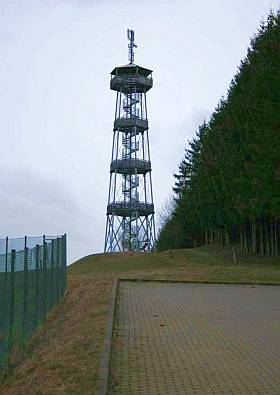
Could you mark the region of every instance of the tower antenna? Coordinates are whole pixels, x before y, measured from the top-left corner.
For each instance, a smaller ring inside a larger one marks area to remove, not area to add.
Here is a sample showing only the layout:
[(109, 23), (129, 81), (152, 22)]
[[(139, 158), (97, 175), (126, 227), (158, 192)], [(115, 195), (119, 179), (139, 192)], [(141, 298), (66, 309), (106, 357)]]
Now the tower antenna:
[(134, 31), (129, 29), (127, 29), (127, 36), (129, 41), (128, 48), (128, 59), (130, 64), (133, 64), (134, 62), (134, 48), (137, 48), (137, 46), (134, 42)]

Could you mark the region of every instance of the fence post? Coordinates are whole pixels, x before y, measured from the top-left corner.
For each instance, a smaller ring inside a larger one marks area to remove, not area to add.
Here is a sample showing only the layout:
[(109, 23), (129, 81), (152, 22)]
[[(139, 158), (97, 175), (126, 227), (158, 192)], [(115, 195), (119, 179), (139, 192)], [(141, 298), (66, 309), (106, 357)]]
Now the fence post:
[(15, 298), (15, 269), (16, 255), (16, 251), (13, 249), (11, 252), (11, 271), (10, 292), (10, 302), (9, 323), (9, 335), (8, 344), (9, 350), (11, 350), (13, 339), (14, 316)]
[(27, 313), (28, 293), (28, 249), (26, 245), (27, 245), (25, 242), (24, 257), (24, 271), (23, 300), (23, 323), (22, 321), (23, 327), (23, 337), (24, 341), (26, 339), (27, 331)]
[(62, 296), (62, 281), (63, 281), (62, 276), (62, 272), (63, 266), (62, 268), (63, 251), (63, 242), (62, 238), (59, 238), (59, 300)]
[(51, 243), (51, 306), (53, 307), (55, 303), (55, 283), (54, 266), (54, 259), (55, 261), (54, 254), (55, 251), (54, 246), (54, 240), (52, 240)]
[(8, 237), (6, 237), (5, 255), (5, 286), (7, 286), (8, 274)]
[(40, 246), (38, 245), (36, 245), (35, 258), (35, 326), (37, 326), (39, 319), (39, 262), (40, 250)]
[(60, 241), (58, 237), (56, 240), (56, 302), (58, 302), (60, 297), (60, 268), (59, 264), (61, 263), (59, 262), (60, 254), (59, 247)]
[(62, 297), (64, 292), (63, 293), (64, 283), (64, 243), (63, 236), (61, 236), (60, 241), (60, 298)]
[(63, 256), (64, 260), (63, 265), (63, 277), (64, 281), (63, 286), (63, 291), (65, 292), (67, 285), (67, 238), (66, 234), (64, 234), (63, 239), (63, 250), (64, 252)]
[(43, 270), (42, 277), (43, 282), (42, 286), (43, 290), (43, 295), (42, 314), (43, 316), (42, 319), (44, 323), (46, 317), (46, 313), (47, 309), (46, 310), (47, 296), (47, 244), (45, 240), (45, 235), (43, 238)]

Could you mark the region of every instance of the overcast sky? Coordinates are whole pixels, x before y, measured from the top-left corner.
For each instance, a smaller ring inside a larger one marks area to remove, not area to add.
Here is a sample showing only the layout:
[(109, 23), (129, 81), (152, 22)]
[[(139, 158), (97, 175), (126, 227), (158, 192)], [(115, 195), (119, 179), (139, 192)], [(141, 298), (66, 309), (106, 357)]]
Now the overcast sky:
[(136, 45), (135, 62), (154, 70), (154, 87), (147, 95), (150, 135), (153, 185), (155, 205), (157, 211), (170, 194), (173, 183), (173, 174), (183, 156), (187, 140), (192, 138), (199, 124), (211, 114), (222, 95), (225, 95), (230, 82), (241, 60), (245, 56), (250, 39), (258, 27), (261, 19), (266, 17), (270, 8), (276, 9), (280, 1), (268, 0), (167, 0), (116, 1), (76, 0), (0, 0), (0, 85), (1, 130), (0, 161), (0, 206), (1, 216), (0, 237), (12, 236), (68, 233), (69, 262), (91, 253), (102, 252), (104, 245), (105, 217), (108, 189), (115, 93), (109, 90), (110, 72), (115, 66), (127, 63), (127, 47), (126, 28), (134, 29)]

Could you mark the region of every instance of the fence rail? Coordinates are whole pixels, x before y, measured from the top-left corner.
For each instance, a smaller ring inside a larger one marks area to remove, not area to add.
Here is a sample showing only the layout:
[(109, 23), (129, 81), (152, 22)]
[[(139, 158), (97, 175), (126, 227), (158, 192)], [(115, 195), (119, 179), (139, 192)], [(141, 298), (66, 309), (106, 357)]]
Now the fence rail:
[(66, 287), (66, 235), (58, 237), (56, 236), (44, 236), (36, 238), (31, 238), (27, 237), (20, 239), (0, 239), (0, 373), (2, 368), (6, 365), (12, 352), (21, 347), (31, 336), (34, 331), (40, 323), (44, 322), (47, 314), (53, 306), (55, 306), (64, 294)]

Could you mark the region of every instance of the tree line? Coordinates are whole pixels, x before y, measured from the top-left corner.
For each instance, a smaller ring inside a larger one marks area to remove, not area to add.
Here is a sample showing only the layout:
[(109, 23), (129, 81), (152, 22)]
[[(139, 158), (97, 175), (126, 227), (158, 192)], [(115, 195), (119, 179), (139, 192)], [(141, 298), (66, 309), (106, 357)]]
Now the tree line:
[(229, 245), (233, 243), (240, 243), (241, 249), (249, 253), (257, 253), (271, 255), (279, 255), (280, 249), (280, 41), (280, 10), (276, 13), (271, 12), (266, 21), (261, 23), (260, 28), (251, 40), (246, 57), (241, 63), (236, 74), (230, 84), (226, 98), (222, 98), (208, 121), (199, 126), (194, 139), (188, 142), (184, 157), (179, 166), (178, 173), (174, 175), (174, 207), (159, 232), (157, 243), (158, 250), (173, 248), (183, 248), (205, 244)]

